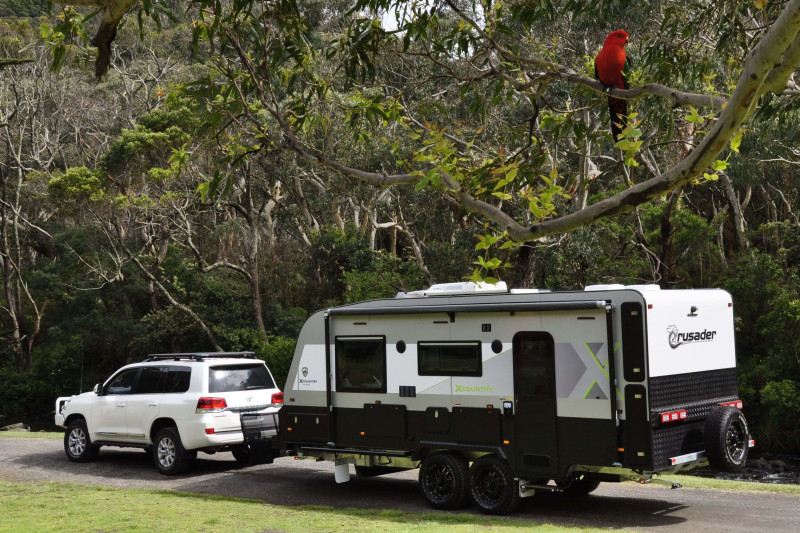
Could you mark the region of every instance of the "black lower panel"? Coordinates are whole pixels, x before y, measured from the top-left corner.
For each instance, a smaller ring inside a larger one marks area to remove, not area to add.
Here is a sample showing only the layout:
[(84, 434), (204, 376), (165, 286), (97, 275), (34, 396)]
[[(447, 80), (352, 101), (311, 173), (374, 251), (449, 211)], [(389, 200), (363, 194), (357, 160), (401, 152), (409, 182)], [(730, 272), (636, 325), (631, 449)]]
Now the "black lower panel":
[[(496, 452), (509, 459), (517, 475), (553, 478), (574, 464), (611, 465), (617, 460), (616, 428), (612, 420), (573, 418), (557, 418), (557, 442), (549, 446), (537, 446), (535, 450), (515, 450), (515, 417), (503, 415), (499, 409), (454, 407), (451, 411), (444, 407), (429, 408), (425, 411), (408, 411), (403, 405), (367, 404), (361, 408), (340, 408), (333, 411), (335, 438), (329, 438), (329, 416), (319, 408), (314, 412), (284, 408), (280, 418), (282, 434), (281, 442), (286, 445), (327, 445), (331, 441), (338, 448), (408, 451), (413, 452), (426, 448), (449, 448), (479, 452)], [(538, 450), (552, 448), (553, 455), (544, 454)], [(533, 438), (554, 438), (540, 435)]]
[(653, 470), (662, 470), (672, 466), (669, 458), (704, 450), (704, 421), (685, 422), (653, 430)]
[(615, 421), (602, 419), (568, 418), (559, 417), (558, 422), (558, 438), (559, 462), (563, 465), (581, 464), (602, 466), (614, 464), (617, 457), (617, 437)]
[(369, 435), (373, 436), (399, 438), (405, 439), (407, 435), (406, 418), (406, 407), (402, 405), (376, 404), (365, 404), (361, 419), (360, 430)]
[[(703, 435), (706, 418), (717, 405), (738, 399), (737, 377), (735, 367), (694, 373), (654, 377), (649, 380), (650, 420), (653, 441), (652, 450), (652, 470), (662, 470), (672, 466), (669, 458), (700, 451), (705, 448)], [(661, 423), (659, 414), (684, 410), (688, 413), (684, 421)]]
[(455, 442), (468, 442), (478, 444), (487, 444), (496, 445), (500, 443), (501, 433), (501, 417), (500, 410), (495, 408), (472, 408), (454, 407), (451, 414), (451, 439)]
[(293, 407), (287, 409), (285, 406), (280, 412), (280, 431), (283, 437), (286, 441), (295, 442), (325, 443), (329, 441), (330, 425), (330, 419), (328, 413), (322, 408), (308, 409)]
[(625, 388), (625, 403), (627, 419), (621, 425), (623, 456), (623, 464), (630, 467), (641, 468), (650, 468), (652, 463), (651, 441), (652, 443), (651, 426), (647, 412), (646, 391), (644, 385), (628, 384)]
[(728, 368), (701, 372), (654, 377), (649, 378), (650, 411), (655, 412), (671, 409), (671, 407), (686, 404), (695, 404), (704, 400), (710, 400), (720, 398), (735, 398), (738, 394), (736, 368)]

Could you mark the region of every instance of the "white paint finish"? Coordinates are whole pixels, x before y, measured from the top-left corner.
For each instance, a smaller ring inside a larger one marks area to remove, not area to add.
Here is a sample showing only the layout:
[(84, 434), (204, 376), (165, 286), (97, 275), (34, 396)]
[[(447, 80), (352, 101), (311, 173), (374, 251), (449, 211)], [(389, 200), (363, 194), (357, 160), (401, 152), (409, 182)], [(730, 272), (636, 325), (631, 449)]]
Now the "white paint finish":
[[(725, 291), (717, 289), (698, 290), (680, 290), (645, 292), (647, 341), (649, 376), (654, 377), (736, 367), (733, 316), (730, 295)], [(698, 310), (690, 317), (692, 307)]]
[(299, 391), (326, 391), (326, 383), (325, 346), (322, 344), (306, 344), (303, 348), (298, 367), (295, 389)]
[(416, 386), (417, 395), (423, 392), (433, 394), (449, 394), (449, 376), (418, 376), (418, 368), (417, 347), (416, 343), (407, 342), (405, 353), (399, 354), (394, 343), (387, 345), (387, 393), (399, 394), (399, 386)]

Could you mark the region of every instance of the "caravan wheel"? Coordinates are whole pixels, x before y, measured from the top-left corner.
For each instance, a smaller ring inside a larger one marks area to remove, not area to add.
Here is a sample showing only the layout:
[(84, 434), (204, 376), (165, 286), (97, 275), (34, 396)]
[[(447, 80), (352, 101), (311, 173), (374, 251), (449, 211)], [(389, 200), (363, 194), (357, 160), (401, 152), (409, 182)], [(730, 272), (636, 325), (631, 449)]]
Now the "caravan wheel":
[(437, 509), (456, 509), (464, 506), (467, 499), (467, 461), (461, 456), (452, 452), (441, 452), (429, 456), (423, 460), (420, 470), (419, 481), (421, 491), (430, 504)]
[(711, 466), (717, 470), (735, 473), (741, 471), (747, 460), (749, 440), (749, 431), (745, 417), (738, 408), (726, 406), (719, 406), (712, 411), (705, 424), (705, 440), (707, 457)]
[(507, 463), (495, 455), (485, 455), (475, 461), (469, 471), (469, 495), (475, 506), (483, 513), (497, 515), (512, 512), (518, 505), (520, 500), (519, 491), (519, 483)]

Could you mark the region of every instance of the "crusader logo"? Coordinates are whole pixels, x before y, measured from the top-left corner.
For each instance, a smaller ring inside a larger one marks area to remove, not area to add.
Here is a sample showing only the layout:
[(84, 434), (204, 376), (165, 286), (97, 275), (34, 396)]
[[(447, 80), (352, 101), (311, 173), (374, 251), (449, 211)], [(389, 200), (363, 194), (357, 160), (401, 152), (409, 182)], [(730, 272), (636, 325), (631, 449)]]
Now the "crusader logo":
[(684, 344), (699, 342), (712, 342), (717, 332), (707, 330), (681, 333), (675, 325), (670, 325), (667, 329), (669, 346), (673, 349), (675, 349)]

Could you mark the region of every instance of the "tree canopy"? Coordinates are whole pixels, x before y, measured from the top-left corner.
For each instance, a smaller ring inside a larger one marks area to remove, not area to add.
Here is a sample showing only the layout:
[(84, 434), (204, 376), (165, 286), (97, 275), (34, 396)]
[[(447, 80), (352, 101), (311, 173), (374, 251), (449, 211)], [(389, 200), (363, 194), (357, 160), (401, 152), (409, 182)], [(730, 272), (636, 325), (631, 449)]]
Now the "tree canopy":
[[(738, 152), (747, 122), (765, 101), (796, 98), (798, 92), (792, 77), (800, 63), (800, 2), (737, 2), (673, 4), (668, 2), (517, 2), (360, 0), (354, 4), (330, 2), (196, 0), (189, 2), (194, 45), (207, 54), (212, 67), (207, 77), (182, 90), (208, 107), (220, 130), (234, 123), (251, 141), (240, 150), (248, 154), (272, 150), (290, 152), (307, 164), (318, 165), (379, 187), (398, 185), (435, 188), (461, 208), (478, 213), (495, 224), (496, 232), (518, 243), (571, 231), (609, 216), (623, 213), (681, 187), (715, 178), (730, 162), (726, 149)], [(628, 91), (614, 90), (613, 95), (642, 102), (617, 146), (625, 156), (618, 158), (595, 114), (603, 85), (590, 77), (592, 59), (604, 36), (618, 25), (628, 27), (637, 66)], [(344, 127), (368, 150), (382, 156), (363, 160), (344, 157), (336, 148)], [(161, 14), (149, 0), (138, 11), (159, 18)], [(587, 196), (605, 184), (605, 197), (589, 204)]]

